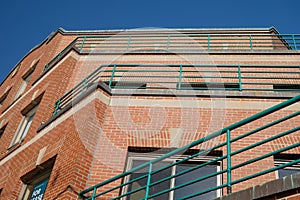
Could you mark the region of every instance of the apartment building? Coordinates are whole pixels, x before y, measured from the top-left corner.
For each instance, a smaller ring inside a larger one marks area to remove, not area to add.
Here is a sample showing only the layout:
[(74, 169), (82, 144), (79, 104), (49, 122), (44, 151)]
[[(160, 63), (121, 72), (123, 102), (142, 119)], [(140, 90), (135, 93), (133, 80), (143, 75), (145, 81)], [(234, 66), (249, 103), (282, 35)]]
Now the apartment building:
[(0, 199), (184, 199), (299, 199), (300, 180), (298, 175), (300, 158), (299, 116), (300, 82), (300, 34), (280, 34), (274, 27), (269, 28), (179, 29), (155, 29), (68, 31), (61, 28), (50, 35), (21, 59), (2, 82), (0, 89)]

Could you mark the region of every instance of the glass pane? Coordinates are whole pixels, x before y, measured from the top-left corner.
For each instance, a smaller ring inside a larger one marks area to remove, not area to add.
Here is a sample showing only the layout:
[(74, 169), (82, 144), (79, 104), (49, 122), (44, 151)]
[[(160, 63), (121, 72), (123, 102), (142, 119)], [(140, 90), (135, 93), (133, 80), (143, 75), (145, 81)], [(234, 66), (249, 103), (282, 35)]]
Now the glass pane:
[(278, 174), (279, 178), (280, 178), (291, 175), (297, 173), (299, 173), (300, 171), (300, 169), (280, 169), (279, 171), (278, 169)]
[[(174, 199), (182, 198), (182, 197), (208, 189), (217, 186), (217, 177), (215, 176), (192, 184), (179, 189), (175, 190)], [(217, 165), (210, 165), (195, 170), (177, 177), (176, 176), (175, 182), (175, 186), (177, 186), (188, 182), (201, 177), (208, 175), (217, 171)], [(213, 199), (217, 197), (217, 191), (213, 191), (211, 192), (201, 195), (190, 199), (198, 200), (200, 199), (203, 200), (208, 200)], [(176, 174), (183, 171), (187, 170), (196, 165), (196, 164), (192, 163), (194, 164), (180, 164), (176, 166)]]
[[(158, 184), (151, 187), (150, 186), (149, 195), (151, 195), (157, 193), (166, 189), (170, 188), (170, 180), (169, 180)], [(169, 177), (171, 174), (171, 168), (164, 170), (155, 174), (151, 176), (151, 183), (155, 182), (166, 177)], [(128, 190), (129, 191), (137, 189), (146, 185), (147, 181), (147, 177), (144, 178), (133, 183), (129, 185)], [(144, 189), (139, 191), (128, 196), (128, 199), (134, 200), (142, 198), (144, 198), (146, 189)], [(130, 176), (130, 180), (132, 180), (141, 176), (144, 175), (148, 174), (148, 167), (146, 167), (134, 173)], [(172, 163), (171, 162), (167, 162), (163, 161), (154, 164), (152, 169), (155, 170)], [(166, 193), (153, 198), (150, 198), (154, 200), (169, 199), (169, 193)], [(134, 160), (133, 163), (133, 168), (142, 164), (147, 161)]]
[(24, 128), (21, 136), (21, 140), (24, 139), (27, 134), (28, 131), (32, 122), (34, 115), (33, 113), (28, 119)]

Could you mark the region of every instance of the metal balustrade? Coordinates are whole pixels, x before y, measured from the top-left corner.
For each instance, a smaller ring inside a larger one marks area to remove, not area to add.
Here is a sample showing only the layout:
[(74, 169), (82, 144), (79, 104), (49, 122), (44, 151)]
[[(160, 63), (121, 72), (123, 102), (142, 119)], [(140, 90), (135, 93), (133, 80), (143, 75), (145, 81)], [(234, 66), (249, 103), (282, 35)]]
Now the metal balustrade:
[(270, 52), (268, 53), (277, 52), (296, 51), (300, 50), (300, 34), (189, 34), (161, 33), (149, 32), (145, 34), (124, 33), (124, 34), (96, 36), (79, 36), (72, 42), (61, 52), (50, 61), (45, 67), (45, 71), (47, 70), (60, 59), (70, 50), (75, 49), (78, 53), (87, 54), (116, 53), (202, 53), (205, 52), (210, 53), (243, 52)]
[(135, 35), (131, 34), (125, 35), (122, 34), (113, 36), (88, 36), (78, 37), (75, 45), (80, 53), (122, 53), (131, 52), (135, 53), (144, 52), (165, 52), (178, 53), (217, 52), (240, 51), (275, 51), (298, 50), (300, 47), (300, 34), (186, 34), (150, 33), (143, 35)]
[[(179, 199), (190, 199), (214, 191), (227, 189), (228, 193), (231, 193), (232, 186), (267, 174), (299, 163), (300, 159), (293, 160), (267, 169), (264, 167), (257, 168), (261, 171), (252, 172), (242, 177), (238, 176), (234, 178), (232, 174), (234, 170), (248, 170), (242, 167), (244, 167), (281, 153), (291, 150), (299, 149), (300, 144), (296, 138), (296, 142), (283, 145), (277, 148), (262, 151), (255, 157), (232, 164), (233, 157), (252, 150), (265, 144), (271, 145), (272, 142), (287, 136), (299, 136), (299, 117), (300, 111), (286, 112), (284, 116), (276, 113), (283, 111), (287, 107), (291, 105), (295, 105), (299, 106), (300, 95), (290, 99), (256, 114), (208, 135), (187, 145), (172, 151), (150, 161), (133, 168), (118, 175), (93, 186), (79, 193), (80, 198), (88, 200), (93, 200), (98, 198), (121, 199), (126, 199), (135, 193), (143, 191), (144, 196), (139, 198), (143, 200), (150, 199), (160, 199), (159, 196), (165, 194), (170, 194), (180, 189), (202, 181), (215, 176), (222, 176), (223, 180), (220, 184), (210, 188), (190, 193)], [(154, 194), (152, 188), (165, 181), (175, 179), (180, 176), (186, 175), (198, 169), (217, 162), (221, 162), (226, 163), (221, 170), (214, 173), (207, 174), (201, 177), (190, 176), (190, 180), (182, 184), (171, 187), (167, 189), (159, 188)], [(168, 177), (161, 178), (154, 181), (152, 178), (158, 173), (171, 168), (182, 163), (188, 162), (202, 155), (206, 155), (208, 152), (216, 150), (221, 148), (225, 151), (223, 155), (212, 159), (188, 169), (177, 173)], [(169, 164), (158, 169), (152, 169), (153, 165), (171, 157), (196, 147), (214, 139), (213, 145), (207, 149), (199, 151), (182, 159), (178, 159), (175, 163)], [(147, 179), (145, 184), (133, 190), (128, 189), (130, 185), (142, 179)], [(146, 174), (133, 179), (134, 180), (127, 179), (132, 174), (138, 172), (143, 169), (147, 169)], [(252, 137), (257, 138), (251, 144), (243, 142), (243, 146), (237, 149), (238, 145), (234, 146), (237, 142), (245, 141)], [(269, 120), (264, 119), (272, 114), (277, 119)], [(265, 137), (261, 136), (269, 131), (273, 133)], [(253, 126), (256, 121), (260, 122)], [(215, 138), (221, 138), (216, 141)], [(285, 127), (284, 131), (281, 127)]]
[(260, 65), (179, 65), (140, 64), (112, 64), (108, 65), (102, 65), (79, 83), (72, 89), (55, 102), (55, 106), (54, 115), (67, 105), (71, 103), (88, 88), (94, 83), (101, 81), (107, 84), (108, 88), (113, 89), (142, 89), (153, 90), (157, 89), (180, 90), (210, 90), (239, 91), (286, 92), (300, 92), (300, 73), (299, 66)]

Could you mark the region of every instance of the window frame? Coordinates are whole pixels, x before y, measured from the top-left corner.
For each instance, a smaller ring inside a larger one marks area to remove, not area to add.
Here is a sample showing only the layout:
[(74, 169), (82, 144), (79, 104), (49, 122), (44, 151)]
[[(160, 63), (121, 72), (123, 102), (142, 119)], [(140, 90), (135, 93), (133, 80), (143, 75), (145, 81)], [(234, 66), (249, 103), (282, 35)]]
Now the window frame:
[(38, 62), (36, 62), (22, 77), (22, 82), (18, 90), (14, 99), (15, 100), (21, 96), (23, 94), (27, 87), (29, 82), (30, 82), (32, 76)]
[(40, 104), (38, 104), (33, 107), (27, 112), (23, 115), (21, 122), (20, 122), (16, 132), (10, 145), (9, 148), (13, 146), (22, 142), (25, 138), (30, 128), (37, 110), (39, 105)]
[[(42, 182), (47, 181), (44, 192), (44, 195), (49, 185), (49, 183), (54, 166), (56, 158), (56, 156), (54, 156), (41, 164), (36, 166), (35, 168), (26, 174), (21, 177), (20, 178), (23, 184), (23, 186), (18, 198), (19, 199), (25, 200), (29, 200), (31, 197), (35, 187), (41, 184)], [(43, 199), (43, 198), (44, 197), (40, 198)]]
[[(129, 154), (127, 157), (126, 165), (125, 167), (125, 171), (132, 169), (133, 165), (133, 163), (135, 160), (148, 162), (149, 161), (158, 157), (162, 155), (160, 155), (151, 153), (135, 153), (129, 152)], [(198, 156), (195, 160), (195, 157), (192, 161), (188, 161), (188, 163), (192, 163), (195, 164), (203, 162), (205, 162), (214, 158), (216, 158), (213, 156)], [(170, 162), (170, 164), (189, 156), (190, 155), (182, 155), (180, 156), (173, 156), (169, 158), (162, 160), (162, 162)], [(121, 188), (121, 194), (128, 192), (129, 186), (129, 184)], [(222, 175), (220, 174), (221, 175), (217, 175), (217, 186), (221, 185), (222, 183)], [(173, 200), (174, 198), (175, 192), (174, 190), (169, 192), (169, 200)], [(217, 162), (217, 172), (222, 170), (222, 162)], [(175, 186), (175, 179), (177, 178), (174, 178), (170, 179), (170, 188)], [(222, 191), (223, 190), (220, 189), (216, 190), (216, 197), (221, 197)], [(171, 167), (171, 175), (174, 175), (176, 172), (176, 166), (172, 166), (174, 167)], [(125, 183), (129, 181), (130, 180), (130, 176), (126, 176), (123, 181)], [(129, 197), (125, 196), (127, 197), (125, 197), (121, 199), (126, 199)]]

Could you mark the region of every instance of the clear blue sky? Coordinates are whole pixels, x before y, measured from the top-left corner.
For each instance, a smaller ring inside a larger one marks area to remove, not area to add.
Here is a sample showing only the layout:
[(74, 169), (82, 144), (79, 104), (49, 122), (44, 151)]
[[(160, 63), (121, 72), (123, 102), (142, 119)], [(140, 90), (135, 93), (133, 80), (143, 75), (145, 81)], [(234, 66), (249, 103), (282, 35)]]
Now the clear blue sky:
[(172, 28), (210, 28), (214, 27), (218, 28), (237, 27), (268, 27), (275, 26), (280, 33), (300, 33), (300, 17), (299, 12), (300, 0), (294, 0), (281, 1), (277, 0), (179, 0), (153, 0), (149, 1), (143, 0), (85, 0), (78, 1), (76, 0), (69, 1), (55, 0), (48, 1), (36, 0), (29, 1), (21, 0), (2, 1), (0, 8), (1, 39), (0, 80), (1, 83), (10, 71), (27, 52), (46, 38), (52, 31), (56, 31), (60, 27), (69, 30), (115, 29), (149, 27)]

